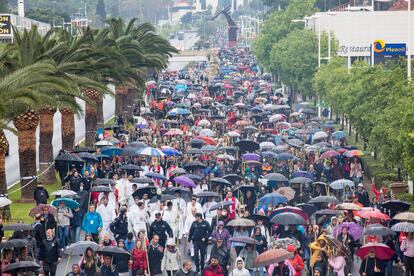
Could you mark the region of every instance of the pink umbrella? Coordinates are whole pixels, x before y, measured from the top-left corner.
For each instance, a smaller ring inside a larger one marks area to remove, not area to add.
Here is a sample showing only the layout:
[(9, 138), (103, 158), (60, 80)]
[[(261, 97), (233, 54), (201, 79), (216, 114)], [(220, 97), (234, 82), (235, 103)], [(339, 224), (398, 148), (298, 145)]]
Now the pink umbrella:
[(386, 220), (390, 220), (390, 217), (379, 210), (375, 208), (369, 207), (364, 207), (357, 213), (359, 217), (369, 219), (375, 219)]
[(223, 88), (226, 89), (235, 89), (233, 88), (235, 87), (230, 84), (227, 83), (223, 85)]
[(338, 155), (340, 155), (340, 153), (334, 150), (329, 150), (327, 151), (322, 154), (321, 154), (320, 158), (323, 159), (328, 159), (334, 157)]
[(357, 250), (356, 255), (363, 259), (371, 252), (375, 252), (375, 257), (381, 260), (387, 260), (391, 259), (395, 252), (395, 251), (386, 245), (382, 243), (367, 243), (367, 244), (363, 246), (359, 249)]
[(353, 240), (359, 240), (362, 235), (363, 231), (363, 228), (359, 225), (357, 223), (351, 222), (343, 222), (343, 223), (337, 226), (334, 230), (334, 235), (335, 237), (339, 235), (342, 231), (343, 228), (347, 228), (348, 229), (348, 233), (355, 239)]

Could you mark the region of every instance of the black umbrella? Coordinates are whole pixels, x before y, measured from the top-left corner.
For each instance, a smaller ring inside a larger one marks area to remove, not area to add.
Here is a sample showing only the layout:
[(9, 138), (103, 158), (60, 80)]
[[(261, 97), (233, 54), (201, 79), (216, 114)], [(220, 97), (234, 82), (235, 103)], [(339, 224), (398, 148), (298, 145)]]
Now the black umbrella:
[(75, 154), (66, 153), (64, 154), (58, 155), (55, 159), (55, 161), (68, 163), (73, 162), (78, 162), (83, 163), (83, 160)]
[(380, 224), (371, 224), (366, 227), (364, 233), (363, 231), (363, 235), (372, 235), (385, 236), (389, 235), (392, 236), (396, 234), (393, 230)]
[(291, 184), (304, 184), (311, 183), (312, 181), (311, 179), (304, 177), (296, 177), (289, 180), (290, 185)]
[(237, 183), (236, 182), (236, 181), (240, 181), (239, 182), (243, 180), (244, 179), (240, 176), (236, 174), (229, 174), (222, 177), (227, 180), (233, 184)]
[(107, 155), (101, 154), (96, 154), (95, 157), (100, 161), (104, 159), (107, 160), (112, 160), (112, 157)]
[(26, 239), (12, 239), (5, 242), (0, 243), (0, 249), (20, 248), (24, 247), (28, 245), (29, 245), (29, 241)]
[(140, 184), (154, 184), (154, 182), (151, 178), (145, 177), (141, 177), (137, 178), (133, 178), (130, 182)]
[(141, 142), (134, 142), (128, 145), (130, 146), (128, 147), (137, 148), (135, 149), (140, 148), (145, 148), (149, 146), (145, 143)]
[(83, 160), (87, 160), (92, 161), (99, 162), (99, 161), (96, 156), (88, 152), (80, 152), (76, 154), (78, 155), (77, 156), (83, 159)]
[(197, 181), (201, 181), (203, 178), (203, 176), (195, 174), (187, 174), (183, 175), (193, 180)]
[(114, 256), (115, 255), (126, 255), (130, 256), (131, 254), (127, 251), (124, 249), (120, 247), (114, 246), (104, 246), (102, 247), (95, 252), (99, 254)]
[(125, 164), (127, 165), (123, 165), (118, 168), (122, 170), (133, 171), (143, 171), (142, 167), (138, 166), (139, 165), (129, 164)]
[(246, 236), (237, 236), (235, 237), (230, 238), (231, 243), (232, 242), (235, 242), (247, 244), (255, 245), (261, 244), (258, 241), (253, 238)]
[(209, 191), (204, 191), (206, 192), (201, 192), (197, 194), (197, 198), (208, 197), (220, 197), (220, 195), (218, 193)]
[(171, 194), (176, 194), (174, 193), (179, 192), (180, 194), (179, 198), (181, 198), (188, 202), (191, 198), (192, 196), (192, 192), (189, 188), (181, 187), (172, 187), (168, 189), (168, 192)]
[(30, 231), (34, 229), (33, 225), (29, 224), (21, 223), (18, 223), (14, 224), (4, 225), (3, 228), (4, 231)]
[(40, 265), (34, 262), (30, 261), (21, 261), (14, 263), (10, 264), (7, 266), (5, 268), (2, 272), (14, 273), (15, 272), (33, 272), (37, 271), (40, 267)]
[(264, 224), (266, 224), (270, 222), (269, 218), (267, 216), (258, 214), (253, 214), (246, 218), (254, 220), (256, 222), (260, 220), (263, 221)]
[(154, 203), (158, 201), (163, 202), (167, 201), (171, 201), (171, 200), (175, 199), (175, 196), (168, 194), (162, 194), (159, 198), (158, 196), (154, 196), (150, 199), (149, 203)]
[(337, 213), (337, 211), (330, 209), (321, 209), (323, 210), (319, 210), (315, 212), (315, 215), (336, 215)]
[(203, 153), (203, 151), (201, 149), (197, 148), (191, 148), (185, 153), (195, 155), (202, 155)]
[(282, 213), (276, 214), (271, 220), (272, 223), (283, 225), (301, 225), (306, 224), (306, 222), (304, 218), (302, 216), (292, 212), (293, 213), (288, 212), (284, 212)]
[(192, 139), (190, 142), (192, 148), (200, 148), (204, 145), (204, 141), (200, 139), (194, 138), (196, 139)]
[(231, 146), (223, 146), (225, 147), (221, 147), (220, 146), (219, 151), (223, 151), (225, 152), (229, 151), (236, 152), (240, 150), (239, 147)]
[(73, 149), (72, 152), (75, 153), (87, 152), (88, 153), (94, 153), (96, 150), (94, 148), (90, 147), (77, 147)]
[[(126, 156), (130, 156), (130, 157), (139, 155), (137, 153), (137, 152), (139, 148), (128, 146), (123, 148), (122, 147), (121, 155)], [(147, 145), (146, 147), (148, 147)]]
[(213, 205), (209, 208), (209, 211), (213, 211), (218, 209), (220, 208), (224, 208), (233, 204), (233, 202), (229, 201), (222, 201), (218, 203)]
[(89, 247), (92, 248), (93, 251), (96, 251), (99, 247), (100, 246), (96, 243), (92, 241), (78, 241), (80, 242), (73, 243), (65, 248), (63, 253), (69, 255), (79, 255), (84, 254), (85, 250)]
[(97, 179), (92, 182), (92, 186), (100, 186), (105, 185), (109, 186), (114, 185), (116, 184), (114, 180), (110, 179), (100, 178), (98, 179)]
[(411, 204), (405, 201), (399, 200), (391, 200), (384, 202), (382, 205), (383, 208), (396, 212), (402, 212), (407, 211), (410, 207)]
[(260, 148), (259, 144), (257, 142), (250, 140), (240, 140), (242, 141), (238, 141), (235, 145), (241, 150), (239, 151), (246, 152), (254, 152), (255, 150), (259, 150)]
[(306, 203), (300, 203), (302, 204), (298, 204), (295, 206), (300, 208), (306, 213), (310, 216), (317, 211), (317, 207), (314, 205)]
[(90, 192), (113, 192), (113, 191), (110, 187), (106, 186), (93, 186), (90, 190)]
[(142, 198), (144, 194), (148, 194), (148, 198), (152, 198), (152, 197), (157, 195), (157, 189), (154, 187), (141, 187), (143, 188), (139, 188), (131, 195), (135, 198), (136, 197)]
[(319, 196), (314, 198), (313, 198), (308, 201), (308, 203), (314, 204), (315, 203), (332, 203), (339, 204), (339, 200), (336, 197), (332, 196)]
[(194, 170), (198, 168), (200, 169), (204, 169), (207, 167), (204, 164), (199, 161), (192, 161), (188, 163), (183, 166), (184, 169), (189, 170)]
[(287, 182), (288, 180), (285, 176), (279, 173), (271, 173), (266, 175), (262, 178), (272, 181)]
[(230, 186), (232, 185), (231, 182), (230, 182), (227, 180), (223, 178), (215, 177), (216, 178), (211, 178), (211, 183), (220, 184), (218, 185)]
[(247, 191), (251, 191), (253, 194), (255, 191), (255, 186), (251, 185), (243, 185), (239, 186), (233, 189), (233, 194), (235, 194), (236, 192), (236, 194), (240, 192), (241, 193), (245, 194)]

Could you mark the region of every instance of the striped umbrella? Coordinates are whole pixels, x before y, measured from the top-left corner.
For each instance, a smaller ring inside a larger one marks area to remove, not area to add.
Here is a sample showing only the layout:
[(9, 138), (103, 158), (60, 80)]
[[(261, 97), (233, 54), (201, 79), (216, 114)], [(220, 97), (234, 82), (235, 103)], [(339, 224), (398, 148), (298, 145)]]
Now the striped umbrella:
[(139, 155), (144, 155), (154, 157), (163, 157), (165, 154), (160, 150), (156, 148), (151, 147), (147, 147), (138, 152)]
[(398, 232), (414, 232), (414, 223), (406, 222), (401, 222), (396, 224), (391, 227), (391, 230)]

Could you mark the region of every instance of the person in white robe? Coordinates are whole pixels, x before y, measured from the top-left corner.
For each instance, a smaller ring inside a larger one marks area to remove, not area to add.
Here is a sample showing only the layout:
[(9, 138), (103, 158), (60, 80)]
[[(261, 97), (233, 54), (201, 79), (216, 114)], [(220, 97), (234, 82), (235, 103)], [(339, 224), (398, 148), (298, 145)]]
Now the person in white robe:
[(97, 208), (97, 213), (99, 213), (102, 219), (102, 225), (103, 225), (101, 233), (102, 239), (105, 234), (109, 233), (111, 237), (113, 236), (112, 232), (110, 230), (110, 224), (115, 220), (116, 216), (115, 209), (109, 204), (108, 203), (108, 198), (104, 197), (103, 199), (102, 197), (101, 203)]

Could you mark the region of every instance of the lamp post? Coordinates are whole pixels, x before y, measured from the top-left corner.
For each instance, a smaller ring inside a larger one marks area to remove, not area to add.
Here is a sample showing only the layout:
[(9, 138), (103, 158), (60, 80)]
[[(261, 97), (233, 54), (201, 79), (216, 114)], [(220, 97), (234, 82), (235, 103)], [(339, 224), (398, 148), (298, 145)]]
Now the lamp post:
[(407, 54), (407, 78), (410, 83), (412, 75), (411, 60), (411, 25), (410, 27), (411, 21), (411, 0), (404, 0), (407, 1), (408, 7), (408, 28), (407, 33), (408, 31), (407, 38), (406, 50)]

